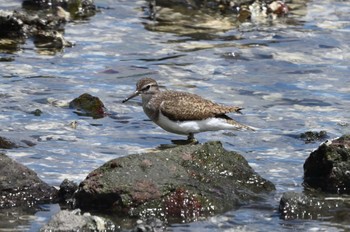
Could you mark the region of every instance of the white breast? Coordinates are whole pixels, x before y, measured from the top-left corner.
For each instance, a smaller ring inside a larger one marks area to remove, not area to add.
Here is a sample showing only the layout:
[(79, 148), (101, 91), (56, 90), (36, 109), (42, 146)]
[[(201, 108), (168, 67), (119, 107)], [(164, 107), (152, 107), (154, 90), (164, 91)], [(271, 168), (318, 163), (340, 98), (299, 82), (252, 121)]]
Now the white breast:
[(187, 134), (192, 133), (197, 133), (206, 131), (229, 130), (236, 130), (241, 128), (237, 125), (237, 126), (227, 123), (225, 119), (215, 118), (210, 118), (202, 120), (190, 121), (173, 121), (168, 118), (165, 116), (160, 112), (158, 120), (155, 123), (165, 130), (172, 133), (189, 135)]

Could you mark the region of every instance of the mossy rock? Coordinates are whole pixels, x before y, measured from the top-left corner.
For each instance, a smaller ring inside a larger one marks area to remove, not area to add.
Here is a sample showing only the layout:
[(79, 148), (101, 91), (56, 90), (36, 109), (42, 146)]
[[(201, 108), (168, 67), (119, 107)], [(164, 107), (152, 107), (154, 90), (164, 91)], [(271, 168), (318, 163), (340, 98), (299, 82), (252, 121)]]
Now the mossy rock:
[(243, 156), (235, 152), (225, 150), (220, 142), (209, 142), (204, 144), (182, 146), (162, 151), (131, 155), (111, 160), (89, 174), (85, 180), (80, 183), (78, 191), (75, 195), (76, 207), (89, 210), (111, 211), (120, 215), (134, 217), (146, 217), (150, 215), (155, 215), (165, 221), (172, 222), (191, 221), (237, 208), (246, 203), (263, 199), (267, 194), (275, 189), (273, 184), (259, 176), (249, 165)]

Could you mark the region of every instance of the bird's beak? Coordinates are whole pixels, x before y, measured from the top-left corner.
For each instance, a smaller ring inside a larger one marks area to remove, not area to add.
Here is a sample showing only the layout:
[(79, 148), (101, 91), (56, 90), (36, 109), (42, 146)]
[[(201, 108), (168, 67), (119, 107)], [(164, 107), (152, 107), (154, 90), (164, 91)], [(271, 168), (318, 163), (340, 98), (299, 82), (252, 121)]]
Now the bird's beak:
[(123, 100), (122, 103), (124, 103), (129, 100), (139, 95), (140, 93), (137, 89), (135, 92), (128, 97)]

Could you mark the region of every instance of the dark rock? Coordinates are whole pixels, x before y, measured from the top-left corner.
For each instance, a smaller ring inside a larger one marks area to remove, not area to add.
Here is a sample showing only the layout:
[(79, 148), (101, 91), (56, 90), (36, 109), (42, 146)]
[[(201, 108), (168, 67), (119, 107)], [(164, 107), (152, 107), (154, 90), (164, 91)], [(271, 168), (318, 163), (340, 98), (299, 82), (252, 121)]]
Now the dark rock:
[(310, 219), (320, 219), (328, 221), (337, 222), (348, 222), (350, 219), (350, 213), (349, 211), (350, 205), (346, 198), (342, 198), (338, 196), (333, 196), (329, 195), (327, 196), (313, 193), (303, 194), (305, 193), (287, 192), (283, 194), (283, 195), (280, 201), (279, 210), (281, 219), (289, 220), (294, 219), (301, 219), (305, 220)]
[(259, 176), (248, 164), (244, 157), (237, 153), (225, 150), (220, 142), (209, 142), (202, 145), (187, 145), (157, 152), (146, 153), (141, 155), (137, 154), (111, 160), (102, 166), (90, 173), (84, 181), (80, 183), (79, 188), (75, 195), (76, 206), (83, 209), (104, 210), (110, 210), (122, 216), (146, 217), (152, 215), (169, 222), (190, 221), (234, 209), (245, 203), (262, 199), (266, 193), (272, 192), (275, 188), (273, 184)]
[(327, 141), (319, 146), (319, 148), (311, 153), (304, 163), (304, 185), (312, 188), (319, 189), (326, 192), (335, 193), (350, 193), (350, 135), (345, 135), (341, 137), (330, 141)]
[(101, 118), (105, 116), (105, 109), (104, 105), (100, 99), (87, 93), (85, 93), (76, 98), (69, 103), (69, 107), (72, 108), (77, 109), (76, 113), (79, 115), (87, 116), (91, 116), (94, 118)]
[(307, 131), (307, 132), (300, 134), (300, 138), (306, 142), (304, 143), (309, 143), (317, 141), (319, 141), (323, 140), (323, 141), (328, 138), (327, 132), (325, 131), (315, 132), (311, 131)]
[(22, 147), (28, 147), (35, 146), (36, 144), (32, 142), (27, 140), (13, 141), (7, 138), (0, 136), (0, 148), (5, 149), (10, 149)]
[(18, 148), (19, 146), (15, 143), (6, 138), (0, 136), (0, 148), (3, 149), (7, 149)]
[(81, 214), (81, 210), (77, 209), (73, 211), (63, 210), (53, 216), (49, 223), (41, 228), (40, 231), (44, 232), (45, 231), (55, 232), (56, 231), (76, 231), (80, 232), (87, 231), (102, 231), (106, 232), (111, 231), (115, 231), (115, 225), (110, 221), (104, 218), (98, 216), (94, 216), (88, 213)]
[(0, 33), (0, 38), (4, 38), (9, 39), (10, 43), (12, 47), (9, 47), (8, 50), (13, 50), (13, 46), (24, 43), (26, 38), (34, 38), (34, 42), (37, 47), (42, 48), (47, 48), (51, 49), (54, 48), (59, 50), (65, 47), (71, 47), (73, 44), (65, 40), (62, 35), (64, 21), (60, 17), (49, 14), (46, 12), (38, 12), (38, 13), (19, 11), (15, 11), (13, 12), (1, 12), (0, 17), (0, 25), (2, 29)]
[(55, 188), (48, 185), (38, 178), (37, 174), (33, 171), (11, 159), (4, 154), (0, 154), (0, 208), (4, 208), (20, 206), (26, 206), (31, 207), (40, 203), (47, 203), (51, 202), (55, 200), (57, 195), (57, 191)]
[[(15, 60), (14, 57), (6, 56), (4, 57), (0, 57), (0, 62), (11, 62)], [(0, 46), (0, 50), (1, 48), (3, 46)], [(6, 50), (8, 50), (7, 48)]]
[(70, 13), (71, 17), (75, 19), (80, 18), (84, 18), (92, 16), (96, 13), (97, 9), (95, 5), (93, 0), (24, 0), (22, 4), (22, 7), (29, 10), (38, 10), (53, 9), (57, 9), (57, 7), (60, 7)]
[(26, 36), (25, 35), (24, 27), (23, 26), (23, 22), (19, 19), (15, 17), (13, 17), (12, 13), (8, 12), (2, 12), (4, 11), (0, 12), (0, 29), (1, 27), (0, 34), (0, 38), (15, 38), (19, 40), (19, 42), (24, 42)]
[(78, 188), (78, 185), (74, 182), (67, 179), (66, 179), (61, 183), (60, 188), (58, 192), (58, 197), (60, 202), (62, 202), (66, 203), (71, 200), (74, 193)]
[(33, 114), (35, 116), (41, 116), (42, 112), (43, 113), (40, 109), (36, 109), (30, 112), (30, 114)]
[[(39, 52), (44, 53), (53, 53), (61, 51), (65, 47), (70, 47), (74, 45), (63, 37), (64, 27), (65, 23), (73, 19), (87, 18), (94, 15), (97, 11), (97, 9), (92, 0), (24, 0), (22, 5), (25, 10), (19, 10), (11, 12), (7, 11), (0, 11), (0, 38), (5, 38), (10, 40), (4, 45), (0, 45), (2, 49), (6, 49), (9, 51), (14, 52), (18, 50), (18, 45), (25, 43), (26, 38), (33, 38), (35, 46), (39, 48)], [(46, 49), (49, 51), (42, 51)]]

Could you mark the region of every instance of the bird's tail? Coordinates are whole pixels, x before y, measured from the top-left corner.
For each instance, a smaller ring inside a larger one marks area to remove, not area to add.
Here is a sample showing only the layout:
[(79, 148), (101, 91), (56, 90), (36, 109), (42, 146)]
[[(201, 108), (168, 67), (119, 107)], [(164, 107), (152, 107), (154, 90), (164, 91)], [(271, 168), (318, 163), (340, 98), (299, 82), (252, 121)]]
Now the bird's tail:
[(220, 115), (220, 118), (226, 119), (227, 123), (231, 124), (231, 125), (235, 126), (235, 130), (246, 130), (255, 131), (259, 129), (251, 126), (249, 126), (245, 125), (238, 122), (226, 115)]
[(233, 108), (232, 112), (236, 112), (237, 113), (242, 114), (241, 110), (245, 109), (244, 108), (238, 107), (233, 107), (232, 110)]
[(237, 130), (246, 130), (255, 131), (259, 129), (251, 126), (250, 126), (239, 123), (236, 121), (232, 119), (231, 120), (227, 120), (227, 122), (237, 127)]

